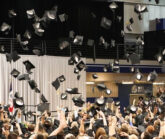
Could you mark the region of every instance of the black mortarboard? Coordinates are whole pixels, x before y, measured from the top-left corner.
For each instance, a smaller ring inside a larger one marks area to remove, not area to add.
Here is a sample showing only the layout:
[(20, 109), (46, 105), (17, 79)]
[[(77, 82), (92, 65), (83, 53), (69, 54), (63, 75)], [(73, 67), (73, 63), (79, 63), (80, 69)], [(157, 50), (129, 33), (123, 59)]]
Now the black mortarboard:
[(33, 9), (28, 10), (26, 11), (28, 19), (34, 18), (35, 14), (35, 10)]
[(93, 79), (97, 79), (98, 77), (98, 75), (96, 74), (92, 74)]
[(78, 92), (78, 88), (67, 88), (66, 91), (67, 93), (72, 94), (81, 94)]
[(62, 38), (64, 39), (60, 39), (59, 42), (58, 46), (60, 49), (61, 50), (62, 50), (70, 46), (70, 42), (68, 38)]
[(96, 99), (96, 103), (98, 106), (102, 106), (105, 105), (105, 99), (102, 97)]
[(75, 95), (72, 99), (74, 103), (75, 106), (82, 107), (85, 102), (83, 101), (85, 100), (82, 100), (81, 96), (77, 97)]
[(36, 88), (37, 86), (36, 82), (33, 80), (29, 80), (28, 82), (30, 86), (30, 87), (32, 90)]
[(126, 27), (128, 31), (133, 31), (132, 24), (128, 24)]
[(7, 61), (11, 62), (13, 59), (14, 62), (18, 60), (19, 58), (20, 60), (20, 55), (19, 57), (16, 51), (14, 51), (12, 52), (9, 54), (10, 53), (6, 53), (6, 57)]
[(79, 71), (80, 71), (85, 68), (85, 63), (82, 61), (80, 61), (76, 66)]
[(0, 28), (1, 33), (2, 32), (5, 32), (5, 34), (8, 34), (11, 29), (11, 25), (7, 24), (8, 23), (3, 22)]
[(92, 117), (96, 115), (97, 113), (96, 109), (93, 105), (88, 112), (91, 117), (92, 115)]
[(141, 63), (140, 62), (140, 56), (137, 54), (134, 53), (130, 55), (129, 58), (132, 64), (132, 65), (137, 64)]
[(19, 78), (16, 79), (21, 80), (30, 80), (29, 74), (23, 74), (17, 77)]
[(77, 80), (80, 80), (81, 75), (77, 75)]
[(106, 94), (109, 95), (113, 92), (111, 90), (107, 88), (105, 91)]
[(13, 51), (11, 54), (12, 59), (14, 62), (18, 60), (19, 58), (20, 60), (20, 55), (19, 57), (16, 51)]
[(97, 83), (97, 88), (101, 91), (106, 90), (106, 88), (105, 84), (101, 83), (99, 83), (98, 85)]
[(13, 102), (14, 102), (14, 107), (17, 108), (23, 108), (24, 106), (24, 102), (23, 97), (18, 97), (20, 98), (15, 98)]
[(12, 60), (11, 54), (7, 53), (6, 54), (6, 58), (7, 62), (11, 62)]
[(67, 93), (62, 93), (61, 96), (61, 100), (67, 100)]
[(134, 19), (132, 18), (129, 19), (130, 24), (133, 24), (134, 23)]
[(65, 75), (62, 75), (59, 77), (58, 78), (60, 82), (64, 82), (66, 80), (64, 76)]
[(147, 78), (147, 82), (148, 81), (154, 82), (156, 79), (158, 75), (157, 75), (156, 71), (154, 71), (150, 73), (149, 74)]
[(149, 101), (145, 100), (144, 99), (144, 103), (147, 107), (149, 105)]
[(141, 96), (139, 96), (139, 101), (140, 99), (143, 100), (143, 97)]
[(48, 102), (43, 94), (41, 94), (40, 98), (43, 103), (44, 103)]
[(27, 71), (28, 72), (30, 72), (32, 68), (33, 69), (36, 67), (28, 60), (24, 61), (23, 64), (24, 64)]
[(55, 88), (57, 91), (60, 86), (60, 82), (58, 78), (56, 80), (52, 82), (52, 84)]
[(130, 105), (130, 112), (132, 113), (136, 113), (137, 108), (136, 107), (132, 105), (131, 107)]
[(10, 74), (14, 77), (17, 78), (20, 73), (18, 70), (14, 69), (13, 69)]
[(83, 43), (83, 36), (78, 35), (74, 38), (73, 43), (76, 45), (82, 45)]
[(68, 65), (74, 65), (74, 61), (71, 57), (68, 61)]
[(115, 106), (120, 106), (120, 101), (116, 101), (115, 104)]
[(36, 93), (40, 93), (40, 90), (36, 87), (34, 90)]
[(63, 22), (67, 21), (68, 17), (68, 14), (67, 16), (64, 12), (63, 14), (60, 14), (59, 17), (60, 21)]
[(74, 68), (74, 73), (77, 74), (79, 73), (79, 70), (76, 68)]
[(106, 29), (110, 29), (111, 25), (112, 25), (112, 21), (111, 20), (106, 18), (107, 17), (102, 17), (100, 26)]
[(17, 14), (14, 9), (12, 9), (8, 11), (8, 14), (10, 18), (18, 16), (17, 15)]

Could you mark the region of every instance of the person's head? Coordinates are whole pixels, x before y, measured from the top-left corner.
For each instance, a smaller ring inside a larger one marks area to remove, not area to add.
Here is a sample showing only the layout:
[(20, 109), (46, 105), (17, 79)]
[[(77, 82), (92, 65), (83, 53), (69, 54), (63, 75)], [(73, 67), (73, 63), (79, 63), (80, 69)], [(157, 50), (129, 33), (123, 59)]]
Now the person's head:
[(7, 138), (8, 139), (22, 139), (15, 133), (13, 132), (9, 134)]
[(107, 135), (105, 129), (101, 127), (96, 130), (95, 138), (97, 139), (101, 136), (106, 136)]
[(64, 139), (76, 139), (76, 138), (72, 133), (71, 135), (70, 133), (66, 135)]
[(137, 114), (141, 115), (139, 114), (142, 114), (142, 109), (140, 108), (138, 108), (137, 113)]
[(100, 135), (98, 139), (108, 139), (108, 136), (106, 135), (101, 135), (101, 137)]
[(47, 139), (47, 135), (45, 134), (37, 134), (34, 139)]
[(151, 134), (153, 134), (154, 130), (154, 127), (151, 125), (149, 125), (146, 129), (147, 132)]
[(33, 124), (29, 124), (28, 126), (28, 130), (29, 132), (33, 132), (35, 128), (35, 125)]
[(129, 129), (128, 124), (124, 123), (123, 123), (120, 130), (121, 130), (121, 132), (129, 133)]
[(44, 126), (45, 128), (49, 128), (53, 125), (52, 124), (50, 120), (46, 120), (45, 122), (44, 120)]
[(141, 139), (152, 139), (151, 133), (150, 135), (148, 132), (144, 132), (144, 133), (141, 137)]
[(129, 136), (129, 139), (137, 139), (139, 138), (135, 135), (133, 134)]

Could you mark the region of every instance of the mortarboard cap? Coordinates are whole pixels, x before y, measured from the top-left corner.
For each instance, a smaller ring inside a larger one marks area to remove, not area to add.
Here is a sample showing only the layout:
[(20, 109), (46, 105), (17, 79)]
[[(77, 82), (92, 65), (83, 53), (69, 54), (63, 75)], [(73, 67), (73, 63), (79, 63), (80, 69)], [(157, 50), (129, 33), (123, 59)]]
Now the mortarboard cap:
[(59, 17), (60, 21), (63, 22), (67, 21), (68, 17), (68, 15), (64, 13), (62, 14), (60, 14)]
[(35, 17), (35, 10), (33, 9), (28, 10), (26, 11), (28, 19), (31, 19)]
[(132, 24), (128, 24), (126, 27), (128, 31), (133, 31)]
[(4, 22), (3, 22), (0, 28), (1, 33), (2, 32), (5, 32), (5, 34), (8, 34), (11, 29), (11, 26), (8, 24)]
[(67, 93), (72, 94), (81, 94), (78, 92), (78, 88), (67, 88), (66, 91)]
[(26, 69), (28, 73), (32, 70), (30, 69), (34, 69), (36, 67), (28, 60), (24, 61), (23, 64), (24, 64)]
[(40, 93), (40, 90), (36, 87), (34, 90), (36, 93)]
[(52, 82), (53, 88), (54, 86), (57, 91), (60, 86), (60, 82), (58, 78), (56, 80)]
[(105, 105), (105, 101), (104, 97), (101, 97), (96, 99), (96, 103), (98, 106), (102, 106)]
[(8, 11), (9, 18), (16, 17), (17, 15), (17, 14), (14, 9), (12, 9)]
[(116, 101), (115, 104), (115, 106), (119, 106), (120, 105), (120, 101)]
[(62, 93), (61, 96), (61, 100), (67, 100), (67, 93)]
[(13, 51), (11, 54), (12, 59), (14, 62), (18, 60), (19, 58), (20, 60), (20, 55), (19, 57), (16, 51)]
[(40, 98), (43, 103), (44, 103), (48, 102), (43, 94), (41, 94)]
[(58, 78), (60, 82), (64, 82), (66, 80), (64, 76), (65, 75), (62, 75), (59, 77)]
[(101, 83), (100, 83), (96, 85), (98, 86), (97, 87), (99, 90), (100, 91), (106, 90), (106, 88), (105, 84)]
[(129, 19), (130, 24), (133, 24), (134, 23), (134, 19), (132, 18)]
[(107, 17), (102, 17), (100, 26), (104, 28), (105, 29), (110, 29), (111, 25), (112, 25), (112, 21), (111, 20), (106, 18)]
[(21, 80), (30, 80), (29, 75), (30, 74), (23, 74), (17, 77), (19, 78), (16, 79)]
[(77, 75), (77, 80), (80, 80), (81, 75)]
[(37, 86), (36, 82), (33, 80), (29, 80), (28, 82), (30, 86), (30, 87), (32, 90), (36, 88)]
[(10, 74), (14, 77), (17, 78), (20, 73), (18, 70), (14, 69), (13, 69)]
[(11, 62), (12, 60), (11, 54), (7, 53), (6, 54), (6, 58), (7, 62)]
[(81, 60), (76, 66), (79, 71), (80, 71), (85, 68), (85, 63)]
[(83, 38), (85, 37), (78, 35), (77, 34), (73, 41), (74, 44), (77, 45), (82, 45), (83, 43)]
[(92, 74), (93, 79), (97, 79), (98, 77), (98, 75), (96, 74)]
[(132, 113), (136, 113), (137, 108), (136, 107), (132, 105), (131, 107), (130, 105), (130, 112)]
[(83, 101), (85, 100), (82, 100), (81, 96), (77, 97), (75, 95), (72, 99), (74, 103), (75, 106), (82, 107), (85, 102)]

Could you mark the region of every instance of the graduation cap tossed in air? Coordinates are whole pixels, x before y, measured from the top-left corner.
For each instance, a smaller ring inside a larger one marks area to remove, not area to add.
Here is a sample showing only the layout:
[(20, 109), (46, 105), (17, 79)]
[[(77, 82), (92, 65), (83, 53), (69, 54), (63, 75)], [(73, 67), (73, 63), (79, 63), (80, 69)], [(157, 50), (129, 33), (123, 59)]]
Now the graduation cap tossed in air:
[(28, 73), (31, 73), (31, 69), (34, 69), (36, 67), (28, 60), (24, 61), (23, 64), (24, 64), (26, 69)]

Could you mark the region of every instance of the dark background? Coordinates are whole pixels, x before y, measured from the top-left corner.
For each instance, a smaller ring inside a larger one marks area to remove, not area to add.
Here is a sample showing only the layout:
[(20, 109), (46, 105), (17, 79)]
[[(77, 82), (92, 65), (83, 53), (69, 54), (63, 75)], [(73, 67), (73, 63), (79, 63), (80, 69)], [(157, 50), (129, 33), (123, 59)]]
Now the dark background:
[[(112, 48), (110, 47), (106, 49), (102, 46), (98, 46), (99, 37), (103, 36), (109, 44), (111, 41), (111, 39), (115, 39), (119, 43), (123, 43), (123, 39), (120, 33), (123, 28), (123, 3), (118, 3), (119, 8), (115, 11), (115, 16), (113, 16), (113, 13), (108, 6), (111, 3), (105, 2), (99, 2), (88, 0), (90, 1), (82, 0), (58, 0), (60, 1), (54, 0), (2, 0), (0, 7), (0, 24), (6, 22), (12, 25), (14, 30), (12, 30), (8, 35), (0, 34), (0, 37), (11, 38), (17, 33), (23, 34), (27, 28), (33, 32), (34, 32), (32, 25), (33, 22), (31, 20), (27, 19), (26, 10), (32, 9), (34, 8), (38, 16), (41, 17), (43, 16), (45, 10), (50, 10), (54, 5), (58, 5), (58, 11), (57, 15), (65, 13), (69, 16), (67, 22), (61, 23), (58, 17), (56, 21), (51, 21), (45, 30), (45, 33), (43, 37), (39, 37), (33, 33), (33, 39), (30, 47), (34, 47), (34, 45), (42, 45), (44, 53), (48, 55), (54, 55), (69, 56), (70, 52), (69, 48), (65, 49), (61, 52), (58, 46), (59, 39), (69, 36), (69, 31), (72, 30), (74, 31), (76, 35), (80, 35), (84, 36), (84, 42), (82, 46), (72, 46), (72, 53), (73, 53), (79, 50), (81, 51), (84, 57), (93, 57), (93, 46), (87, 46), (87, 40), (91, 39), (95, 40), (96, 50), (96, 58), (116, 58), (117, 54), (117, 47)], [(100, 28), (101, 17), (105, 17), (112, 20), (113, 22), (111, 29), (107, 30), (101, 27)], [(13, 49), (18, 51), (21, 54), (32, 54), (31, 51), (23, 51), (19, 45), (15, 40)], [(8, 9), (14, 9), (17, 13), (17, 17), (14, 19), (10, 19), (8, 16)], [(11, 50), (10, 42), (4, 40), (0, 42), (6, 46), (6, 52)], [(124, 46), (119, 46), (119, 58), (124, 59)], [(116, 21), (116, 16), (122, 16), (121, 23)], [(92, 16), (93, 13), (96, 17), (96, 18)]]

